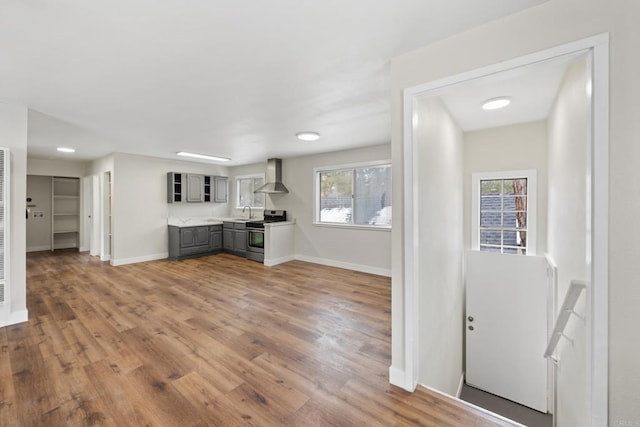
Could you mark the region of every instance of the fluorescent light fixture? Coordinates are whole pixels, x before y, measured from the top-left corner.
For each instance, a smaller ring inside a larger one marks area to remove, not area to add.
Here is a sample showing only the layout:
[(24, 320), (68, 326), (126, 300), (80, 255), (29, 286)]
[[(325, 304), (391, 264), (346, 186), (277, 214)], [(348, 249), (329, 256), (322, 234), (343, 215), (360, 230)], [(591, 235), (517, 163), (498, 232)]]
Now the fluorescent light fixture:
[(503, 108), (509, 105), (511, 102), (510, 98), (506, 97), (500, 97), (496, 98), (493, 98), (486, 101), (482, 104), (482, 108), (485, 110), (493, 110)]
[(76, 150), (73, 148), (63, 147), (59, 147), (58, 146), (57, 151), (67, 153), (74, 153)]
[(309, 131), (304, 131), (296, 133), (296, 137), (301, 140), (306, 141), (314, 141), (319, 139), (321, 135), (317, 132)]
[(222, 157), (206, 155), (194, 153), (184, 152), (177, 152), (177, 155), (187, 157), (202, 159), (215, 161), (224, 162), (230, 161), (232, 159)]

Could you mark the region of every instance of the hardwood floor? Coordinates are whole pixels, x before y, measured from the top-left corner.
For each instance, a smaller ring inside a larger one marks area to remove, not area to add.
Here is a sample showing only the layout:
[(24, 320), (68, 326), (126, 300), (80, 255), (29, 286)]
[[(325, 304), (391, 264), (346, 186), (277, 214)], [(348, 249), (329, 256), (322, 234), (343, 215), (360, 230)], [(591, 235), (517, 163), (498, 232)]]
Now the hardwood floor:
[(0, 426), (82, 426), (86, 425), (143, 426), (255, 425), (260, 426), (390, 426), (489, 426), (509, 424), (422, 388), (411, 394), (388, 384), (387, 374), (390, 363), (390, 279), (382, 277), (295, 261), (271, 268), (226, 254), (178, 262), (165, 260), (114, 267), (78, 252), (32, 253), (27, 256), (27, 270), (29, 322), (0, 329)]

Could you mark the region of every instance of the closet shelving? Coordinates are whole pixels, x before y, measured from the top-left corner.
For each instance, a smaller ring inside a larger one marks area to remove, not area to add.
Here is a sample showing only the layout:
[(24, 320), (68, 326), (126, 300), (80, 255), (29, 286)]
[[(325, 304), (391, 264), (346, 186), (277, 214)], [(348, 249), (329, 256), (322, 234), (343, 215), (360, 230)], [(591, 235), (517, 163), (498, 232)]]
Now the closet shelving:
[(80, 205), (80, 182), (79, 178), (62, 177), (52, 177), (52, 212), (51, 220), (52, 222), (51, 249), (76, 248), (79, 246)]

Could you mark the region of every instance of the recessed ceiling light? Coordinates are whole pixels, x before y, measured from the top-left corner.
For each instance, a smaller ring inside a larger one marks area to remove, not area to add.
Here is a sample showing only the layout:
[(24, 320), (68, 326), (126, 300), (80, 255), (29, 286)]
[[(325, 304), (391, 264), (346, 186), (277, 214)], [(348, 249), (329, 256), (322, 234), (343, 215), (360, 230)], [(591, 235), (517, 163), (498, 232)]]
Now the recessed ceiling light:
[(497, 98), (493, 98), (486, 101), (482, 104), (482, 108), (485, 110), (492, 110), (499, 109), (505, 107), (509, 105), (511, 101), (510, 98), (506, 97), (499, 97)]
[(185, 157), (189, 157), (194, 158), (209, 160), (222, 162), (226, 162), (231, 160), (230, 158), (226, 158), (222, 157), (206, 155), (194, 153), (184, 152), (178, 152), (177, 155)]
[(321, 135), (317, 132), (309, 131), (304, 131), (296, 133), (296, 137), (301, 140), (306, 141), (314, 141), (319, 139)]
[(57, 151), (67, 153), (74, 153), (76, 150), (73, 148), (63, 147), (59, 147), (58, 146)]

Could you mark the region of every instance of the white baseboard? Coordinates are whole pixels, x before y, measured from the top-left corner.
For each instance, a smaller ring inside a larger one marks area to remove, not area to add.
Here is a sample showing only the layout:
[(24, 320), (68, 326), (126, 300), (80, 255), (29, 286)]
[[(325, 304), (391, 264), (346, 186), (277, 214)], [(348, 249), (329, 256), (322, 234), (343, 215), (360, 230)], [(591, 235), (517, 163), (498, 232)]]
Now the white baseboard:
[(291, 256), (288, 256), (277, 258), (267, 260), (266, 258), (264, 261), (264, 265), (269, 267), (291, 261), (296, 259), (294, 255), (289, 255)]
[(345, 262), (302, 255), (295, 255), (295, 259), (297, 260), (328, 266), (342, 268), (350, 270), (373, 274), (387, 277), (391, 277), (391, 269), (386, 269), (362, 265), (349, 263)]
[(415, 390), (415, 386), (412, 384), (407, 384), (405, 371), (394, 367), (395, 366), (389, 366), (389, 383), (396, 386), (408, 391), (412, 392)]
[(113, 259), (110, 261), (111, 265), (116, 266), (151, 261), (168, 258), (168, 252), (163, 252), (165, 253), (154, 254), (137, 257), (128, 258), (120, 259)]
[(28, 310), (26, 309), (8, 313), (2, 313), (2, 307), (0, 307), (0, 327), (3, 327), (25, 322), (29, 321), (28, 320)]
[(29, 246), (26, 248), (26, 252), (33, 252), (49, 250), (51, 249), (50, 245), (42, 245), (38, 246)]
[[(328, 266), (342, 268), (350, 270), (373, 274), (387, 277), (391, 277), (391, 270), (356, 264), (333, 260), (307, 256), (303, 255), (292, 255), (263, 261), (265, 266), (273, 266), (294, 260), (298, 260)], [(168, 252), (154, 254), (137, 257), (118, 259), (111, 259), (111, 265), (116, 266), (156, 260), (168, 258)], [(110, 259), (102, 257), (102, 261), (106, 261)]]

